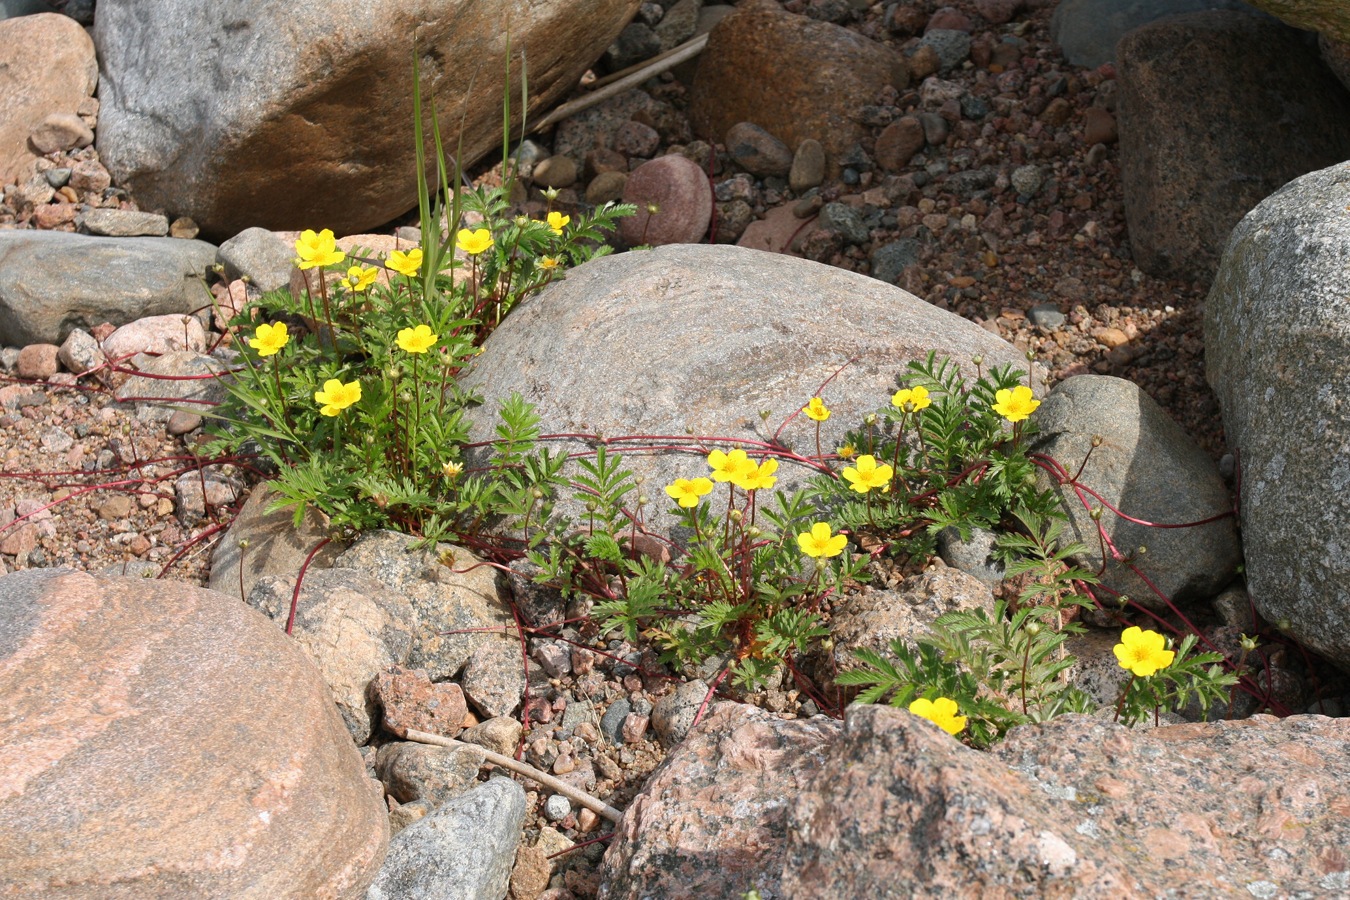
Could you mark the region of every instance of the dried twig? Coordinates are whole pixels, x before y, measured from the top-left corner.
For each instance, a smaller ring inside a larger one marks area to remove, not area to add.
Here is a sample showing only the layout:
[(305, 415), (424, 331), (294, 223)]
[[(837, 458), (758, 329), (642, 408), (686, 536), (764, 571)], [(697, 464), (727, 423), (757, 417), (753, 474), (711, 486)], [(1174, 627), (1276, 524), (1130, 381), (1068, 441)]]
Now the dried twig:
[(411, 741), (449, 747), (470, 747), (482, 752), (486, 762), (502, 767), (535, 781), (569, 798), (616, 824), (622, 819), (622, 812), (583, 792), (568, 783), (512, 758), (475, 745), (442, 736), (406, 728), (401, 736)]
[(709, 36), (705, 33), (643, 64), (631, 73), (611, 82), (584, 96), (558, 107), (537, 122), (528, 126), (527, 133), (534, 133), (545, 129), (612, 96), (616, 95), (701, 53)]

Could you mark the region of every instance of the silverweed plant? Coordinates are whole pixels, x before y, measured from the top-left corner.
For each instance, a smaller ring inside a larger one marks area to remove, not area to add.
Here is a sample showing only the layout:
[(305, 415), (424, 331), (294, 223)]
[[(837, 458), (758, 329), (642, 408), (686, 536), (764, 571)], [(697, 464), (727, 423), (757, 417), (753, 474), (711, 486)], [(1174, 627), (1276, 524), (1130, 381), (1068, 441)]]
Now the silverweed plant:
[[(991, 615), (983, 610), (953, 612), (935, 620), (930, 638), (892, 642), (890, 658), (864, 648), (855, 652), (861, 666), (836, 675), (838, 685), (863, 688), (855, 702), (876, 702), (886, 698), (954, 734), (966, 731), (973, 746), (988, 747), (1015, 725), (1046, 721), (1065, 712), (1095, 713), (1096, 702), (1066, 679), (1076, 660), (1064, 650), (1068, 635), (1085, 630), (1074, 619), (1079, 609), (1097, 605), (1088, 592), (1097, 576), (1072, 564), (1085, 548), (1061, 538), (1068, 518), (1051, 492), (1036, 491), (1036, 462), (1025, 449), (1036, 428), (1031, 417), (1040, 404), (1019, 373), (1007, 367), (983, 375), (977, 358), (977, 380), (968, 386), (955, 363), (930, 356), (912, 364), (889, 408), (872, 414), (836, 455), (854, 461), (835, 477), (816, 478), (812, 494), (851, 529), (883, 550), (899, 551), (921, 560), (931, 557), (938, 532), (952, 527), (966, 540), (975, 526), (996, 532), (995, 556), (1006, 566), (1006, 576), (1027, 583), (1014, 602), (998, 601)], [(1237, 676), (1223, 670), (1221, 653), (1192, 654), (1197, 638), (1188, 634), (1177, 651), (1163, 650), (1163, 636), (1128, 628), (1116, 655), (1132, 675), (1116, 706), (1116, 719), (1134, 725), (1151, 711), (1178, 709), (1195, 696), (1204, 711), (1237, 683)], [(814, 397), (802, 412), (819, 421), (824, 401)]]

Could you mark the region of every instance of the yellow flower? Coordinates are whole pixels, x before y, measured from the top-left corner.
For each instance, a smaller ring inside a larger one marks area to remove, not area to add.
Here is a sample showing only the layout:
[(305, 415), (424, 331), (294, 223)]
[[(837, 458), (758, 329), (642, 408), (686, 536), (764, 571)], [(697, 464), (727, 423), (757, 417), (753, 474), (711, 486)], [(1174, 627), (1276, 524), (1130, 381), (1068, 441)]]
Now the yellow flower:
[(401, 329), (397, 335), (397, 345), (406, 352), (418, 354), (427, 352), (437, 341), (439, 336), (431, 332), (429, 325), (421, 324), (413, 328)]
[(807, 405), (803, 407), (803, 411), (808, 418), (818, 422), (824, 422), (830, 417), (831, 412), (824, 404), (822, 398), (818, 397), (813, 397)]
[(386, 259), (386, 266), (391, 269), (410, 278), (418, 275), (423, 261), (423, 252), (419, 247), (406, 252), (397, 250), (391, 252)]
[(757, 468), (753, 462), (749, 460), (744, 450), (734, 448), (729, 454), (719, 450), (712, 451), (707, 457), (707, 461), (712, 470), (712, 476), (713, 480), (720, 483), (729, 481), (738, 484), (748, 475), (753, 473)]
[(738, 481), (732, 479), (734, 483), (746, 490), (767, 489), (772, 489), (777, 481), (773, 473), (778, 469), (778, 460), (771, 458), (765, 460), (757, 466), (751, 463), (742, 474), (742, 478)]
[(559, 265), (559, 261), (556, 257), (542, 256), (538, 261), (539, 268), (550, 272), (556, 269)]
[(248, 339), (249, 346), (256, 350), (261, 357), (267, 357), (280, 351), (289, 341), (289, 337), (286, 324), (282, 322), (274, 325), (264, 324), (259, 325), (253, 338)]
[(463, 472), (463, 466), (460, 462), (451, 461), (443, 464), (442, 469), (443, 476), (449, 479), (454, 479)]
[(323, 389), (314, 394), (314, 400), (322, 406), (320, 413), (326, 416), (335, 416), (341, 411), (349, 407), (361, 399), (362, 393), (359, 381), (343, 384), (339, 379), (330, 379), (325, 382)]
[(555, 211), (547, 214), (547, 224), (553, 231), (555, 235), (561, 235), (564, 227), (570, 222), (570, 217)]
[(996, 401), (993, 405), (993, 410), (1008, 421), (1013, 423), (1026, 419), (1040, 405), (1040, 401), (1034, 399), (1032, 391), (1028, 386), (1020, 385), (1011, 390), (1001, 389), (996, 394)]
[(928, 390), (920, 385), (910, 389), (903, 389), (896, 392), (891, 399), (892, 405), (906, 412), (916, 412), (932, 405)]
[(957, 715), (959, 708), (954, 700), (943, 696), (931, 701), (925, 698), (919, 698), (912, 702), (908, 708), (911, 713), (929, 720), (953, 736), (959, 733), (966, 727), (967, 717)]
[(374, 282), (378, 274), (378, 269), (371, 267), (363, 267), (359, 265), (348, 268), (346, 281), (350, 290), (354, 292), (362, 292), (369, 288)]
[(345, 257), (345, 253), (336, 249), (334, 233), (328, 228), (317, 233), (312, 230), (305, 230), (294, 245), (298, 256), (297, 267), (304, 270), (316, 267), (323, 267), (340, 263)]
[(836, 454), (840, 459), (849, 460), (856, 456), (856, 448), (850, 444), (846, 444), (836, 448)]
[(847, 544), (847, 537), (841, 534), (832, 536), (829, 524), (824, 522), (818, 522), (812, 525), (811, 531), (798, 534), (797, 539), (801, 552), (809, 557), (816, 558), (827, 558), (836, 556), (842, 553)]
[(857, 458), (857, 467), (846, 467), (842, 473), (843, 477), (850, 482), (850, 486), (855, 492), (866, 493), (874, 488), (883, 488), (888, 487), (894, 471), (889, 464), (878, 465), (874, 455), (863, 455)]
[(1171, 665), (1175, 655), (1174, 651), (1165, 649), (1165, 638), (1160, 634), (1150, 630), (1142, 630), (1137, 626), (1131, 626), (1122, 633), (1121, 642), (1113, 648), (1120, 666), (1130, 671), (1136, 676), (1147, 677)]
[(468, 229), (460, 229), (457, 233), (457, 247), (464, 252), (471, 255), (476, 255), (483, 252), (493, 245), (493, 237), (488, 229), (480, 229), (472, 231)]
[(681, 507), (690, 508), (697, 506), (701, 497), (710, 493), (713, 489), (713, 482), (704, 476), (693, 479), (678, 479), (672, 484), (665, 487), (665, 491), (671, 498), (676, 500)]

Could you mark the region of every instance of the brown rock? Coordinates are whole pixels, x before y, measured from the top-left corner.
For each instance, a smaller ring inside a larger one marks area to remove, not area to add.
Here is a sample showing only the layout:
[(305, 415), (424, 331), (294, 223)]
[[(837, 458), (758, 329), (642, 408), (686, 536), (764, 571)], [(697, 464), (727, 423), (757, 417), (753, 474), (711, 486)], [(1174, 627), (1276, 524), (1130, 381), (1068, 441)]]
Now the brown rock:
[(917, 117), (905, 116), (885, 127), (877, 138), (874, 155), (878, 165), (890, 172), (898, 172), (905, 168), (916, 153), (924, 148), (926, 140), (923, 125)]
[(31, 131), (29, 137), (33, 148), (43, 155), (88, 146), (93, 142), (93, 133), (78, 115), (70, 112), (57, 112), (47, 116)]
[(610, 171), (598, 174), (591, 181), (587, 187), (585, 196), (588, 203), (598, 206), (606, 202), (619, 201), (622, 197), (628, 178), (627, 173)]
[(1114, 144), (1118, 138), (1117, 124), (1114, 116), (1107, 110), (1097, 107), (1090, 107), (1084, 111), (1084, 143), (1088, 146), (1099, 144)]
[(644, 163), (632, 172), (624, 186), (623, 201), (638, 206), (637, 214), (620, 220), (620, 236), (630, 246), (641, 244), (658, 245), (678, 243), (698, 243), (706, 235), (711, 221), (713, 196), (707, 177), (693, 161), (679, 155), (668, 155)]
[(378, 674), (372, 686), (377, 700), (383, 709), (383, 724), (386, 730), (401, 738), (409, 728), (453, 738), (459, 734), (468, 710), (462, 689), (455, 683), (432, 683), (423, 670), (411, 670), (400, 667), (393, 667)]
[(626, 157), (616, 151), (606, 148), (595, 148), (585, 153), (585, 172), (591, 177), (610, 172), (627, 174), (630, 169)]
[(532, 174), (532, 180), (539, 186), (559, 189), (569, 187), (576, 183), (578, 176), (577, 165), (571, 158), (565, 155), (558, 155), (545, 159), (536, 165)]
[(805, 221), (795, 216), (791, 206), (780, 206), (769, 210), (763, 218), (750, 223), (738, 241), (738, 246), (770, 252), (800, 256), (799, 249), (802, 241), (817, 229), (817, 223), (814, 215)]
[(17, 373), (21, 378), (38, 379), (47, 379), (55, 375), (58, 370), (58, 358), (59, 346), (52, 344), (29, 344), (20, 351), (16, 365)]
[[(667, 758), (628, 807), (601, 865), (604, 900), (662, 897), (666, 900), (740, 896), (752, 886), (767, 895), (784, 896), (779, 888), (785, 822), (797, 795), (820, 769), (829, 740), (838, 732), (838, 723), (823, 717), (783, 722), (764, 710), (724, 701), (713, 706), (708, 715)], [(898, 896), (883, 891), (869, 896)], [(836, 896), (867, 896), (844, 893)]]
[[(502, 68), (509, 25), (512, 54), (529, 47), (530, 108), (547, 108), (566, 94), (633, 16), (639, 0), (582, 0), (576, 3), (515, 5), (509, 0), (460, 5), (338, 0), (321, 6), (251, 6), (245, 13), (219, 5), (194, 6), (189, 17), (165, 4), (138, 9), (116, 3), (100, 10), (94, 25), (103, 74), (98, 146), (105, 163), (142, 205), (192, 217), (209, 238), (229, 237), (252, 225), (274, 229), (332, 228), (337, 234), (366, 231), (417, 205), (411, 111), (414, 40), (419, 54), (424, 105), (434, 101), (442, 112), (445, 147), (463, 146), (461, 162), (466, 168), (502, 143)], [(168, 66), (145, 66), (146, 59), (173, 60)], [(511, 104), (517, 125), (523, 110)]]
[(954, 30), (969, 33), (974, 29), (973, 24), (968, 16), (953, 7), (944, 7), (937, 10), (928, 20), (925, 31), (940, 30)]
[(790, 807), (782, 893), (795, 898), (992, 896), (1113, 898), (1162, 896), (1183, 886), (1194, 896), (1254, 895), (1271, 884), (1284, 896), (1313, 896), (1346, 888), (1343, 847), (1350, 838), (1350, 817), (1328, 812), (1350, 805), (1350, 771), (1342, 748), (1350, 733), (1346, 721), (1316, 716), (1273, 717), (1136, 730), (1083, 716), (1065, 715), (1045, 725), (1019, 727), (988, 755), (972, 751), (926, 721), (889, 707), (854, 706), (811, 786)]
[(46, 230), (53, 230), (74, 223), (80, 208), (74, 203), (64, 202), (39, 205), (35, 208), (32, 221), (35, 227)]
[(36, 525), (30, 522), (16, 527), (8, 527), (0, 538), (0, 553), (7, 554), (22, 560), (37, 546), (38, 532)]
[(1038, 118), (1046, 124), (1057, 127), (1066, 124), (1072, 115), (1072, 104), (1065, 97), (1055, 97), (1040, 114)]
[(741, 167), (752, 174), (763, 177), (774, 176), (787, 176), (793, 163), (793, 152), (784, 144), (766, 130), (750, 122), (741, 122), (732, 126), (725, 135), (725, 144), (728, 155)]
[[(1126, 217), (1135, 264), (1156, 277), (1211, 280), (1231, 230), (1260, 201), (1294, 178), (1350, 158), (1350, 97), (1301, 40), (1281, 25), (1237, 12), (1212, 11), (1165, 19), (1129, 33), (1118, 45), (1120, 153)], [(1197, 115), (1196, 110), (1222, 110), (1222, 115)]]
[(5, 72), (5, 88), (0, 93), (0, 185), (23, 180), (33, 173), (36, 157), (28, 145), (30, 132), (49, 115), (56, 113), (73, 113), (82, 101), (93, 93), (99, 77), (94, 45), (83, 28), (68, 17), (55, 13), (39, 13), (0, 20), (0, 71)]
[(98, 505), (99, 516), (106, 521), (114, 521), (128, 516), (132, 509), (132, 501), (130, 495), (115, 493), (110, 495)]
[(722, 20), (710, 33), (690, 95), (689, 114), (696, 136), (722, 135), (739, 121), (754, 122), (792, 148), (808, 137), (820, 141), (826, 150), (833, 175), (838, 173), (838, 159), (865, 135), (866, 128), (856, 118), (857, 107), (875, 102), (876, 94), (887, 85), (902, 89), (908, 85), (909, 73), (902, 58), (892, 50), (837, 25), (790, 14), (760, 9), (742, 9)]
[(1010, 21), (1023, 6), (1023, 0), (975, 0), (975, 11), (991, 25), (1005, 24)]
[(384, 856), (389, 827), (378, 789), (370, 780), (316, 672), (296, 647), (261, 616), (222, 594), (174, 582), (42, 571), (15, 574), (0, 580), (0, 633), (6, 634), (0, 692), (7, 699), (0, 748), (6, 762), (0, 776), (0, 882), (24, 897), (121, 898), (163, 896), (362, 898)]
[(535, 900), (547, 889), (551, 872), (549, 860), (540, 849), (522, 844), (516, 851), (515, 864), (510, 877), (510, 888), (512, 896), (516, 900)]
[(82, 160), (73, 164), (69, 186), (76, 191), (99, 194), (108, 188), (111, 184), (111, 177), (107, 169), (98, 160)]
[(928, 44), (922, 44), (916, 48), (914, 52), (907, 60), (911, 76), (916, 80), (923, 79), (938, 72), (941, 66), (940, 59), (935, 48)]

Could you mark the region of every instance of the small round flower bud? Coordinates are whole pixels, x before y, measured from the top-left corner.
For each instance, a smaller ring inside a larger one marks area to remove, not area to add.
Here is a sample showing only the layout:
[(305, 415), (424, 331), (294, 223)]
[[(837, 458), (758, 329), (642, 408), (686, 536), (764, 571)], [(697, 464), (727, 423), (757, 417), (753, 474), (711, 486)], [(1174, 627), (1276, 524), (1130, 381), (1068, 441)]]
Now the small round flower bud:
[(1091, 441), (1091, 446), (1094, 448), (1100, 447), (1103, 443), (1103, 439), (1101, 435), (1093, 434)]
[(1093, 507), (1090, 512), (1090, 516), (1094, 521), (1098, 521), (1102, 518), (1103, 512), (1103, 508), (1099, 506), (1097, 507)]
[(1129, 595), (1121, 593), (1117, 598), (1117, 603), (1122, 607), (1126, 606), (1130, 601)]
[(1029, 349), (1025, 353), (1025, 358), (1030, 362), (1035, 360), (1036, 356), (1035, 352)]
[(738, 523), (742, 521), (743, 517), (743, 513), (740, 510), (734, 509), (728, 513), (728, 517), (734, 522)]
[(1140, 545), (1137, 549), (1136, 554), (1139, 556), (1143, 556), (1147, 554), (1147, 547), (1144, 545)]
[(594, 513), (598, 509), (598, 505), (597, 501), (593, 500), (588, 500), (585, 505), (588, 512)]
[(746, 532), (749, 537), (756, 538), (763, 535), (763, 531), (757, 526), (750, 526)]
[(634, 477), (634, 484), (639, 486), (645, 483), (647, 479), (642, 475), (638, 475)]
[(639, 506), (644, 506), (649, 504), (650, 500), (648, 496), (644, 494), (640, 494), (638, 497), (637, 502)]
[(238, 542), (238, 546), (241, 550), (249, 547), (249, 539), (240, 539)]
[(223, 274), (225, 270), (225, 266), (221, 263), (217, 263), (212, 266), (212, 271), (217, 274)]
[(247, 285), (252, 283), (252, 279), (250, 275), (246, 274), (242, 274), (239, 280)]
[(982, 365), (983, 361), (982, 355), (977, 354), (971, 357), (972, 363), (978, 367)]
[(646, 209), (649, 215), (655, 215), (659, 213), (660, 209), (659, 204), (652, 202), (646, 205)]
[(544, 493), (541, 489), (536, 487), (531, 492), (531, 496), (536, 500), (543, 499)]
[(1291, 621), (1287, 618), (1281, 618), (1275, 622), (1275, 626), (1279, 631), (1284, 632), (1288, 631), (1292, 626)]
[(1255, 650), (1257, 646), (1258, 640), (1256, 636), (1250, 636), (1243, 633), (1240, 637), (1240, 644), (1243, 650), (1250, 652)]
[(1040, 623), (1033, 621), (1028, 623), (1024, 626), (1026, 633), (1030, 636), (1035, 637), (1041, 632), (1042, 628)]
[(877, 417), (875, 413), (869, 413), (864, 418), (864, 423), (869, 426), (874, 426), (877, 421)]

